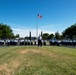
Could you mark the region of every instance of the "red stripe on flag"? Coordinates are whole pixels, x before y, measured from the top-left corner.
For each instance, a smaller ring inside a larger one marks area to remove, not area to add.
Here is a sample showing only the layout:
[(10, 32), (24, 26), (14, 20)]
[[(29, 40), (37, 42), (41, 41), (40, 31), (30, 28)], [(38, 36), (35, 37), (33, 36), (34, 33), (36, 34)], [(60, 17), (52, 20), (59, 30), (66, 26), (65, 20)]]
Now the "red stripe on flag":
[(42, 18), (42, 15), (38, 14), (38, 18)]

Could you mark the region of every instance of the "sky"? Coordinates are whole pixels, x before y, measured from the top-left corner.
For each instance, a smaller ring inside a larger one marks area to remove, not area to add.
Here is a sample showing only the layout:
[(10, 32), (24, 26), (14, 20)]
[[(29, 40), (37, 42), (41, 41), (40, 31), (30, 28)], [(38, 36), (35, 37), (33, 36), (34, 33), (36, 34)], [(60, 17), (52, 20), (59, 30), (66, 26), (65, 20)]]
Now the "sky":
[[(16, 35), (17, 34), (21, 35), (19, 36), (22, 37), (29, 36), (29, 32), (31, 31), (32, 36), (36, 36), (36, 26), (38, 26), (38, 36), (41, 32), (42, 31), (44, 33), (50, 33), (48, 34), (54, 33), (58, 31), (60, 33), (62, 33), (66, 28), (71, 26), (72, 25), (76, 23), (76, 0), (0, 0), (0, 23), (6, 24), (10, 26), (13, 31), (13, 33)], [(38, 18), (38, 14), (42, 15), (42, 18)]]

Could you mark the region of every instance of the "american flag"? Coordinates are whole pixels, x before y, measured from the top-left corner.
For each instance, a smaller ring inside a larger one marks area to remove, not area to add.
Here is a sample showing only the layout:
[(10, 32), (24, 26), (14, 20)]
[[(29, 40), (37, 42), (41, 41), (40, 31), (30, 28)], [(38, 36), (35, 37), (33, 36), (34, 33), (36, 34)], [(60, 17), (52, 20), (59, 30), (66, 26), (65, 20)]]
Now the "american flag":
[(38, 18), (42, 18), (42, 15), (38, 14)]

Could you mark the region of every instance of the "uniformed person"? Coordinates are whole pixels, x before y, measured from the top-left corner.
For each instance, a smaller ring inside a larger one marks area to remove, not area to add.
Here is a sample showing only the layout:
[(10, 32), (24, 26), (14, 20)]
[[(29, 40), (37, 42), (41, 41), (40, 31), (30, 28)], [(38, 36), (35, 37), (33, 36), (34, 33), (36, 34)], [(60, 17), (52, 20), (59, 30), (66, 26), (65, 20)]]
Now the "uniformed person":
[(41, 46), (42, 46), (42, 39), (41, 35), (39, 35), (38, 40), (38, 47)]

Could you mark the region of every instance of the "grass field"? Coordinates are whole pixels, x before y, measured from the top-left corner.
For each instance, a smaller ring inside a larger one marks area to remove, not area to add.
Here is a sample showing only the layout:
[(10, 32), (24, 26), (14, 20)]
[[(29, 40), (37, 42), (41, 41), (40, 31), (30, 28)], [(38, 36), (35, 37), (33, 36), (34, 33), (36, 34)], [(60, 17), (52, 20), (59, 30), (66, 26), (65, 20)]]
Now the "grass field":
[(76, 75), (76, 49), (74, 48), (61, 47), (53, 46), (45, 46), (41, 47), (33, 46), (11, 46), (7, 47), (1, 47), (0, 50), (0, 75)]

